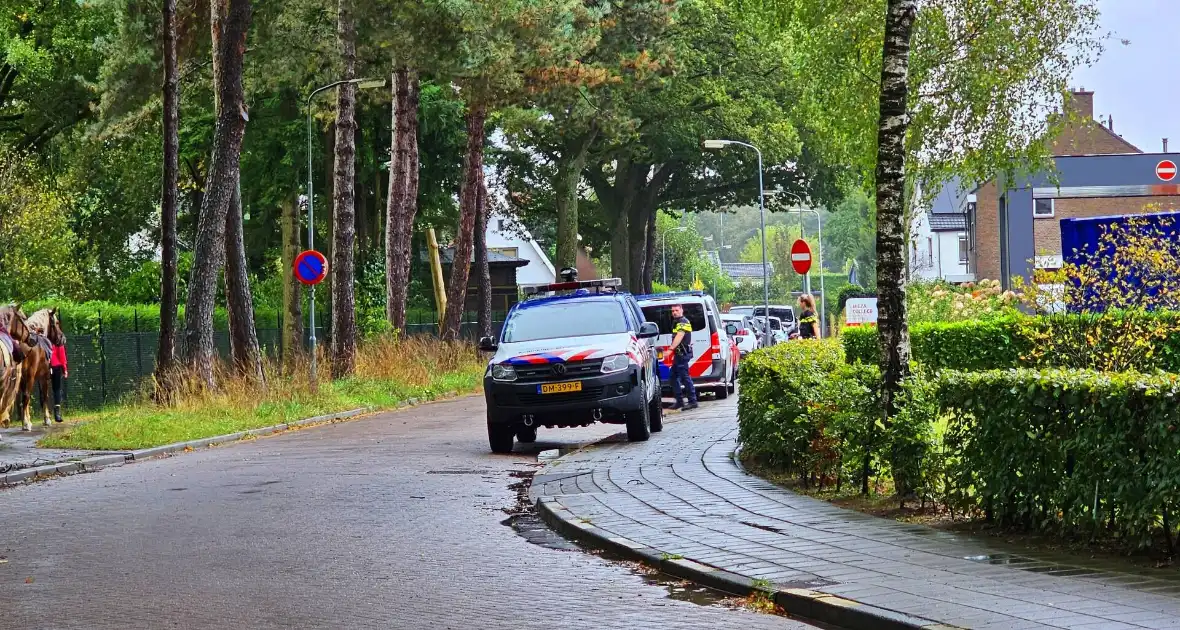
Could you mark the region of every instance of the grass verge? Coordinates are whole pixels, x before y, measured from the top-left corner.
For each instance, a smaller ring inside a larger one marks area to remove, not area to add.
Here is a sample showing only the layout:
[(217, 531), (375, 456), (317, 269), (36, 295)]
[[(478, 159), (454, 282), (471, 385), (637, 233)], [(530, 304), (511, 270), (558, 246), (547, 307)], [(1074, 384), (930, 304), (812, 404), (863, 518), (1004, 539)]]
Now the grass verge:
[[(410, 398), (431, 399), (448, 392), (469, 393), (480, 389), (485, 362), (469, 346), (416, 338), (401, 340), (389, 338), (365, 343), (358, 352), (356, 375), (336, 381), (323, 380), (315, 393), (308, 386), (305, 368), (290, 371), (299, 376), (282, 376), (277, 366), (267, 365), (268, 381), (265, 388), (242, 378), (222, 376), (218, 391), (209, 392), (197, 387), (183, 387), (169, 405), (154, 404), (146, 393), (125, 405), (83, 416), (41, 439), (38, 446), (86, 450), (132, 450), (233, 433), (359, 408), (389, 409)], [(331, 366), (323, 364), (319, 373), (329, 375)]]

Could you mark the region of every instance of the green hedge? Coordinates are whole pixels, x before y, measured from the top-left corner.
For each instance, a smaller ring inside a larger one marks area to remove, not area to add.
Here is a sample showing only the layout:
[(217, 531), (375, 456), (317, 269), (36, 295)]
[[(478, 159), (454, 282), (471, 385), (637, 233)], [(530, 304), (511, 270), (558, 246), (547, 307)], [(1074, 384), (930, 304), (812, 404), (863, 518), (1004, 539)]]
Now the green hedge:
[[(913, 360), (930, 369), (984, 370), (1035, 367), (1073, 366), (1078, 362), (1075, 356), (1055, 356), (1050, 352), (1038, 358), (1035, 352), (1039, 338), (1045, 335), (1073, 335), (1083, 340), (1072, 348), (1085, 347), (1088, 352), (1100, 353), (1113, 351), (1108, 345), (1125, 343), (1119, 336), (1095, 334), (1096, 327), (1109, 326), (1109, 318), (1086, 315), (1059, 315), (1039, 317), (1010, 317), (981, 321), (915, 323), (909, 327)], [(1138, 317), (1157, 321), (1175, 331), (1166, 334), (1153, 350), (1145, 355), (1134, 367), (1143, 371), (1161, 370), (1180, 373), (1180, 314), (1164, 313)], [(880, 357), (876, 329), (872, 327), (848, 328), (840, 333), (848, 361), (877, 365)], [(1085, 337), (1094, 340), (1086, 347)]]
[(950, 455), (946, 481), (952, 498), (965, 506), (978, 508), (1005, 525), (1087, 532), (1103, 526), (1131, 546), (1141, 547), (1150, 544), (1160, 525), (1167, 522), (1170, 536), (1175, 530), (1180, 510), (1180, 376), (1172, 374), (1105, 373), (1077, 370), (1008, 370), (980, 372), (945, 371), (938, 379), (937, 390), (941, 408), (951, 419), (945, 446)]
[[(58, 308), (66, 334), (98, 334), (100, 322), (103, 332), (150, 332), (159, 330), (160, 306), (156, 304), (122, 305), (103, 301), (93, 301), (78, 303), (62, 300), (41, 300), (22, 303), (22, 310), (29, 315), (43, 308)], [(270, 309), (256, 309), (255, 315), (256, 325), (260, 328), (276, 328), (278, 324), (278, 313)], [(224, 308), (218, 308), (215, 312), (215, 329), (222, 330), (227, 329), (227, 317)], [(178, 318), (183, 321), (184, 307), (180, 305)]]
[(1167, 373), (1105, 373), (1078, 369), (961, 371), (945, 369), (933, 377), (919, 373), (906, 382), (898, 413), (883, 425), (876, 390), (880, 377), (874, 365), (844, 363), (840, 346), (823, 341), (783, 344), (751, 354), (743, 365), (739, 403), (739, 436), (743, 458), (820, 485), (867, 484), (865, 476), (891, 480), (902, 495), (936, 501), (958, 513), (979, 514), (1004, 526), (1069, 534), (1110, 535), (1129, 547), (1143, 547), (1176, 533), (1180, 520), (1180, 376)]

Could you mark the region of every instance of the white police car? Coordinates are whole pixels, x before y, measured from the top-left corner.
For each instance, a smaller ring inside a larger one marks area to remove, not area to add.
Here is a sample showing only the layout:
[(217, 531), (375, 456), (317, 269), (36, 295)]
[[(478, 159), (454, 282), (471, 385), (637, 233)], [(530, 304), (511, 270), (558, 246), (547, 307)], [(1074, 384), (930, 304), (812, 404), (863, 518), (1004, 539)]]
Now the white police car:
[[(642, 441), (662, 428), (662, 402), (652, 340), (660, 333), (657, 325), (646, 321), (633, 295), (615, 290), (622, 282), (616, 278), (523, 287), (527, 298), (509, 311), (498, 340), (488, 337), (480, 339), (480, 349), (493, 353), (484, 380), (489, 441), (493, 453), (512, 452), (514, 437), (524, 443), (534, 442), (539, 428), (587, 426), (596, 422), (625, 424), (629, 441)], [(562, 270), (565, 278), (576, 278), (576, 271)]]

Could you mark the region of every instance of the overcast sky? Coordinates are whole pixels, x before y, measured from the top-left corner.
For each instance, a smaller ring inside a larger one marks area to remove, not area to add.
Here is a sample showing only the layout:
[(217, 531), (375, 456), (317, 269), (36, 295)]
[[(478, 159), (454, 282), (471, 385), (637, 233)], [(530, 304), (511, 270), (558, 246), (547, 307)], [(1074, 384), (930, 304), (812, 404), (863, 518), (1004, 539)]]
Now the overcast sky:
[[(1103, 31), (1111, 31), (1112, 35), (1100, 60), (1092, 67), (1079, 69), (1074, 78), (1074, 87), (1082, 87), (1095, 92), (1095, 119), (1113, 115), (1114, 131), (1145, 152), (1159, 152), (1162, 148), (1161, 138), (1169, 137), (1169, 152), (1180, 152), (1180, 72), (1176, 71), (1177, 57), (1180, 52), (1180, 32), (1177, 28), (1177, 11), (1180, 7), (1180, 0), (1098, 0)], [(1128, 45), (1121, 44), (1122, 39), (1130, 40)]]

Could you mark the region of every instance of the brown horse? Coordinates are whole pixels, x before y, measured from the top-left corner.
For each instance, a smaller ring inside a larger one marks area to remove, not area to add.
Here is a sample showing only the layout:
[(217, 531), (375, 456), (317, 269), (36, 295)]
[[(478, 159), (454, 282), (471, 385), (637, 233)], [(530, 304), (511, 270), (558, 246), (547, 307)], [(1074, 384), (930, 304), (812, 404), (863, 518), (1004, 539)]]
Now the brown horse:
[(0, 307), (0, 329), (4, 334), (0, 341), (0, 423), (7, 421), (19, 390), (22, 371), (22, 365), (25, 353), (21, 343), (17, 340), (17, 336), (23, 336), (24, 324), (17, 315), (19, 308), (18, 304)]
[[(51, 348), (47, 339), (29, 328), (26, 317), (18, 305), (12, 305), (0, 311), (0, 319), (7, 317), (9, 324), (9, 332), (19, 349), (25, 355), (22, 363), (20, 383), (18, 391), (21, 396), (20, 406), (22, 426), (25, 431), (31, 431), (30, 407), (34, 386), (40, 386), (43, 401), (48, 401), (49, 363), (51, 355)], [(44, 424), (49, 427), (52, 423), (48, 406), (43, 403)]]
[[(48, 420), (50, 416), (49, 409), (53, 403), (48, 395), (50, 387), (52, 347), (65, 344), (65, 338), (57, 309), (53, 308), (39, 310), (28, 317), (26, 323), (30, 330), (44, 340), (39, 344), (46, 355), (44, 370), (33, 384), (25, 385), (25, 377), (22, 377), (22, 389), (27, 397), (31, 394), (35, 385), (38, 389), (44, 414)], [(25, 403), (26, 407), (32, 404), (26, 397)]]

